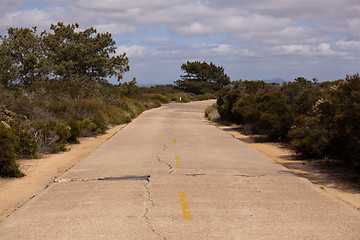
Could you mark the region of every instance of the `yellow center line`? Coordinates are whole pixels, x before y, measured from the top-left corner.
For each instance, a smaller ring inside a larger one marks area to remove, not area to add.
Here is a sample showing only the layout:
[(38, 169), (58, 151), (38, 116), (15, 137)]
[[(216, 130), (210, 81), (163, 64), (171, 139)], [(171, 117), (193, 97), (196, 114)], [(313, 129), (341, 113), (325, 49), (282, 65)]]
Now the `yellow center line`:
[(175, 132), (173, 129), (171, 132), (174, 136)]
[(174, 138), (173, 143), (174, 144), (176, 144), (176, 140)]
[(171, 126), (172, 127), (174, 127), (172, 123)]
[(180, 157), (177, 155), (175, 155), (176, 166), (181, 166)]
[(186, 220), (191, 220), (192, 218), (190, 211), (189, 205), (186, 198), (185, 192), (181, 191), (179, 192), (178, 193), (180, 200), (181, 205), (183, 214), (183, 218)]

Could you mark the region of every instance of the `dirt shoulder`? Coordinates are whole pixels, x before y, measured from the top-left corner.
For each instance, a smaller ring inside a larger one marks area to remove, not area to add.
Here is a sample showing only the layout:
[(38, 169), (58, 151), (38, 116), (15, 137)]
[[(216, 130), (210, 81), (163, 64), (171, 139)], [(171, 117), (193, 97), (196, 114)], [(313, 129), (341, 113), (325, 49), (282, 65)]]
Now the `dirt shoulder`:
[(120, 125), (108, 130), (106, 134), (95, 137), (84, 138), (80, 139), (80, 144), (72, 145), (69, 146), (69, 151), (57, 154), (46, 155), (41, 159), (20, 160), (19, 162), (21, 170), (27, 175), (25, 177), (17, 179), (0, 178), (0, 221), (8, 216), (17, 209), (44, 189), (59, 176), (68, 170), (100, 146), (127, 125)]
[(288, 145), (282, 143), (262, 142), (257, 142), (255, 137), (248, 136), (240, 133), (237, 127), (221, 125), (217, 123), (212, 123), (217, 127), (233, 136), (234, 137), (246, 143), (255, 149), (263, 153), (278, 163), (284, 166), (299, 176), (306, 178), (323, 190), (333, 195), (360, 210), (360, 189), (358, 185), (352, 183), (341, 174), (342, 170), (342, 165), (333, 165), (337, 163), (321, 160), (300, 160), (295, 157), (295, 152), (291, 150)]

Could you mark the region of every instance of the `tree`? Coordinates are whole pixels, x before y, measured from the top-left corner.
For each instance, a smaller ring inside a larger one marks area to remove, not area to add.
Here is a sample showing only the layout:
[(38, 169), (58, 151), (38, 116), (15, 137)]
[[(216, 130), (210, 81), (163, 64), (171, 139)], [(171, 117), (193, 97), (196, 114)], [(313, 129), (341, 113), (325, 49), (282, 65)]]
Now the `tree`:
[(122, 78), (124, 73), (129, 71), (128, 59), (125, 53), (115, 56), (116, 52), (115, 42), (110, 33), (97, 33), (96, 29), (91, 27), (83, 31), (77, 31), (79, 24), (65, 25), (61, 22), (56, 25), (51, 25), (50, 29), (54, 31), (51, 33), (43, 32), (42, 35), (46, 51), (46, 55), (52, 67), (52, 75), (61, 80), (66, 81), (73, 79), (86, 79), (99, 82), (107, 82), (108, 77), (116, 76), (119, 82)]
[(27, 28), (8, 28), (8, 36), (0, 36), (0, 83), (5, 86), (14, 85), (30, 85), (33, 83), (44, 80), (58, 80), (66, 82), (70, 81), (83, 82), (95, 82), (106, 83), (108, 78), (114, 76), (121, 80), (125, 72), (129, 71), (129, 61), (125, 53), (116, 56), (116, 50), (115, 43), (110, 33), (99, 33), (92, 27), (83, 31), (78, 30), (79, 24), (65, 25), (61, 22), (54, 25), (52, 24), (50, 28), (53, 32), (49, 33), (45, 31), (38, 35), (35, 27), (31, 29)]
[(0, 81), (4, 86), (15, 84), (28, 85), (40, 80), (45, 73), (43, 68), (44, 58), (41, 45), (41, 40), (36, 31), (36, 27), (31, 29), (27, 28), (8, 28), (8, 36), (1, 36), (0, 55)]
[(187, 61), (187, 64), (182, 64), (181, 69), (187, 74), (179, 76), (182, 78), (175, 82), (179, 88), (185, 91), (190, 92), (197, 94), (203, 94), (209, 92), (213, 92), (217, 91), (226, 86), (230, 84), (230, 79), (224, 72), (224, 68), (220, 66), (216, 66), (214, 63), (210, 62), (210, 64), (203, 62), (196, 61), (192, 62)]

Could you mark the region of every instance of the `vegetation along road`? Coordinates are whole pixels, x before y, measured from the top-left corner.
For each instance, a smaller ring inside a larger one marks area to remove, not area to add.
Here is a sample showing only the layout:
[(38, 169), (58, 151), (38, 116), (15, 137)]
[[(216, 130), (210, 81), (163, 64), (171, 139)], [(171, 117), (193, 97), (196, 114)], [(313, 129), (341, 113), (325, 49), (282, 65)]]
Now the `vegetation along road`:
[(213, 126), (203, 119), (201, 114), (205, 107), (212, 104), (212, 100), (185, 104), (171, 104), (145, 112), (108, 141), (59, 178), (47, 188), (7, 218), (0, 223), (0, 239), (16, 239), (358, 239), (360, 232), (360, 212), (315, 187), (307, 180), (296, 176), (261, 153)]

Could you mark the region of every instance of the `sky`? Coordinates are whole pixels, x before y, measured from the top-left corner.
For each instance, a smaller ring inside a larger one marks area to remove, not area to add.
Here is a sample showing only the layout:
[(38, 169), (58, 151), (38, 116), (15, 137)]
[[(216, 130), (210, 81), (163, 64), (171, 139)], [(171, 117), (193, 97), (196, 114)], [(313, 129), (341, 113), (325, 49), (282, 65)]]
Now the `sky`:
[(55, 0), (51, 1), (0, 0), (0, 34), (5, 34), (8, 27), (28, 27), (37, 26), (38, 30), (48, 30), (52, 23), (63, 22), (67, 24), (79, 23), (82, 30), (93, 26), (100, 32), (110, 32), (116, 41), (118, 54), (126, 53), (129, 58), (130, 71), (124, 75), (124, 81), (130, 81), (134, 76), (139, 84), (171, 84), (182, 76), (181, 65), (189, 61), (211, 62), (224, 68), (231, 80), (265, 80), (279, 78), (289, 81), (301, 76), (310, 80), (316, 78), (320, 81), (330, 81), (340, 79), (359, 72), (360, 54), (360, 0), (354, 0), (149, 0)]

